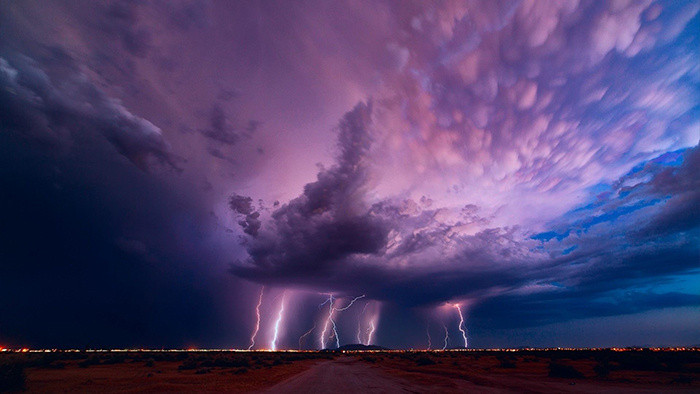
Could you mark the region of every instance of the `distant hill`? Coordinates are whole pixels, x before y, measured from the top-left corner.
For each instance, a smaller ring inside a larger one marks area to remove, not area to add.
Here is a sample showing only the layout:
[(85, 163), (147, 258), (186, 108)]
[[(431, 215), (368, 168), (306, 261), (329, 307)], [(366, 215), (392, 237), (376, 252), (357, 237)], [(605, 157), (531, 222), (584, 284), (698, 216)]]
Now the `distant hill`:
[(375, 345), (352, 344), (347, 344), (333, 350), (344, 351), (342, 350), (349, 351), (353, 351), (374, 350), (390, 350), (387, 348)]

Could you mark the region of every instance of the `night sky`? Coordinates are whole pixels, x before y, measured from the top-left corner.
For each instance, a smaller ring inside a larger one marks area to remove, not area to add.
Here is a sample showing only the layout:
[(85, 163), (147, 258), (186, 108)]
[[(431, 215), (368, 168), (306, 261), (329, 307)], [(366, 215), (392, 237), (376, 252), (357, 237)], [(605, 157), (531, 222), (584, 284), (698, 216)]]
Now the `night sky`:
[(0, 346), (59, 347), (129, 347), (320, 348), (359, 342), (401, 348), (559, 346), (700, 345), (700, 2), (696, 1), (178, 1), (90, 1), (0, 0)]

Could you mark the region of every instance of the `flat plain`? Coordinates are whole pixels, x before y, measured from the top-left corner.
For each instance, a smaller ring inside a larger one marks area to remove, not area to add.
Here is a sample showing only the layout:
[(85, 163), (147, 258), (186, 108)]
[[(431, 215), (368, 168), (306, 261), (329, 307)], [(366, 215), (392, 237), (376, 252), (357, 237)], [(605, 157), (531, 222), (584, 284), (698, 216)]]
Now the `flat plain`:
[(622, 351), (604, 350), (435, 351), (317, 352), (158, 351), (15, 353), (5, 352), (0, 355), (0, 391), (53, 392), (268, 392), (281, 393), (390, 392), (525, 392), (538, 393), (561, 392), (649, 392), (700, 392), (700, 352), (696, 350), (679, 351), (636, 349)]

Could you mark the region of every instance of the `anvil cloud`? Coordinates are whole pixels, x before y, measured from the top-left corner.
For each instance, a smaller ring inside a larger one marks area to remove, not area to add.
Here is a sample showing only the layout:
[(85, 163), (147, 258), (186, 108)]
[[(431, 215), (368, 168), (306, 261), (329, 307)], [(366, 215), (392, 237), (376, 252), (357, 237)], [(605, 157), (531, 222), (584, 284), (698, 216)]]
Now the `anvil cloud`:
[[(691, 321), (700, 319), (700, 146), (700, 4), (696, 1), (595, 1), (271, 2), (236, 3), (213, 1), (76, 3), (30, 2), (0, 4), (0, 165), (3, 249), (1, 296), (21, 299), (15, 304), (0, 304), (0, 342), (83, 345), (74, 325), (88, 332), (105, 330), (90, 341), (113, 344), (248, 346), (261, 287), (266, 286), (261, 333), (273, 326), (281, 294), (299, 321), (286, 317), (276, 347), (297, 347), (297, 339), (317, 323), (317, 305), (331, 294), (343, 300), (365, 294), (357, 310), (338, 315), (340, 339), (351, 341), (367, 319), (378, 325), (374, 341), (392, 346), (421, 346), (428, 325), (440, 330), (446, 321), (459, 337), (450, 303), (462, 305), (470, 346), (563, 345), (613, 345), (603, 332), (579, 333), (591, 324), (604, 324), (612, 331), (634, 331), (639, 322), (656, 328), (627, 336), (625, 344), (697, 344)], [(30, 327), (43, 321), (45, 312), (62, 328), (49, 335)], [(95, 291), (93, 280), (110, 284), (108, 295)], [(48, 281), (43, 274), (60, 271), (63, 284)], [(48, 289), (52, 302), (37, 301), (39, 288)], [(373, 304), (371, 317), (361, 314), (364, 301)], [(533, 329), (554, 333), (528, 339)], [(141, 299), (160, 312), (150, 317)], [(28, 317), (21, 311), (34, 306), (40, 313)], [(49, 312), (62, 310), (76, 320)], [(188, 315), (173, 324), (180, 310)], [(36, 288), (16, 285), (36, 281)]]

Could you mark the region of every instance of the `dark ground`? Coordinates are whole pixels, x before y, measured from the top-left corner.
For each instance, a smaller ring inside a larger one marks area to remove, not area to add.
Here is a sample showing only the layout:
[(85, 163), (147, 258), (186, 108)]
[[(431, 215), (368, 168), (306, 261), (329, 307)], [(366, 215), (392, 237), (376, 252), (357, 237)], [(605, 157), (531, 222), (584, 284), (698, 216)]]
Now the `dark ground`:
[(622, 351), (600, 350), (553, 351), (385, 352), (312, 352), (296, 353), (274, 352), (106, 352), (0, 353), (0, 391), (57, 392), (190, 392), (196, 391), (317, 393), (332, 392), (584, 392), (700, 392), (700, 351), (662, 351), (640, 350)]

